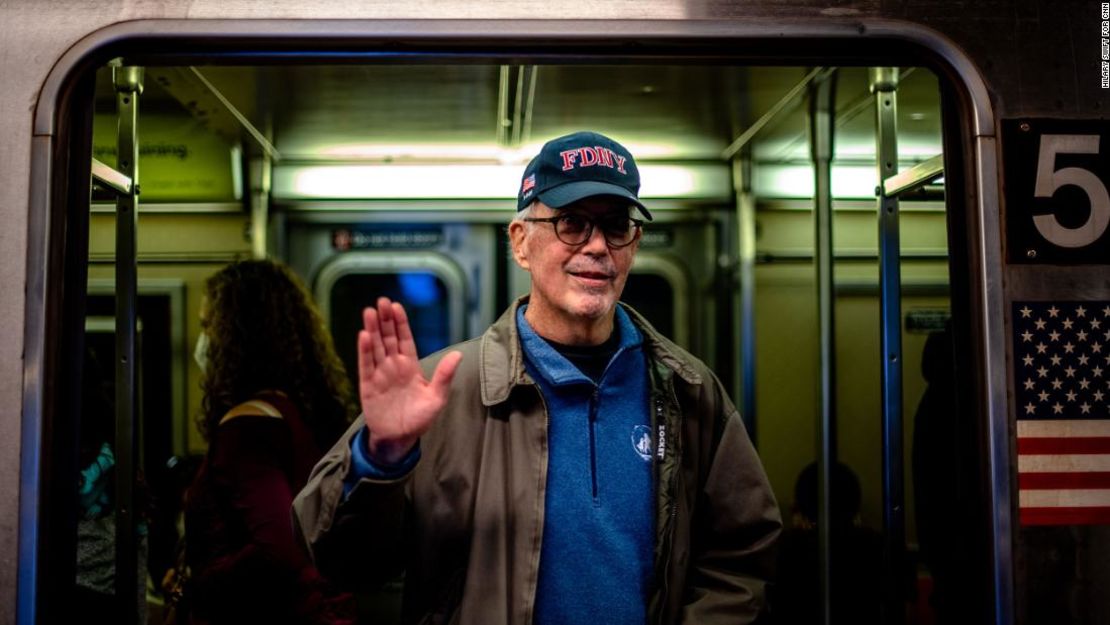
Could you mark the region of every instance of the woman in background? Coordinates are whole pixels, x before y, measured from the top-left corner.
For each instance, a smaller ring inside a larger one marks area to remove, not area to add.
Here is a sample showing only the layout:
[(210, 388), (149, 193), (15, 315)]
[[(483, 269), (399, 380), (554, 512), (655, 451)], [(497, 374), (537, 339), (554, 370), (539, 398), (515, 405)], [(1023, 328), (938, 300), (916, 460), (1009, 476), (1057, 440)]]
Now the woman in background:
[(264, 623), (268, 625), (346, 622), (354, 612), (350, 595), (332, 594), (294, 538), (290, 511), (293, 498), (305, 484), (310, 470), (348, 425), (354, 412), (349, 383), (319, 314), (302, 282), (285, 266), (272, 260), (250, 260), (232, 263), (207, 280), (201, 308), (201, 333), (195, 354), (202, 370), (203, 399), (200, 426), (209, 443), (208, 453), (186, 498), (186, 559), (191, 571), (186, 601), (192, 623)]

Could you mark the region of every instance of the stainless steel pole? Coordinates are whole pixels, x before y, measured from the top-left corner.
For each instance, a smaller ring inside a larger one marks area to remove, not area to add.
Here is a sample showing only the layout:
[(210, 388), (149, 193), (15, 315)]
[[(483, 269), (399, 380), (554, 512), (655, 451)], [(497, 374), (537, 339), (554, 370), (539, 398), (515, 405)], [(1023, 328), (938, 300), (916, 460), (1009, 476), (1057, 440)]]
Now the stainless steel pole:
[(830, 476), (837, 457), (836, 432), (836, 385), (833, 253), (833, 225), (831, 175), (831, 164), (834, 152), (835, 108), (835, 68), (815, 79), (810, 91), (810, 131), (811, 153), (814, 166), (815, 212), (815, 251), (820, 351), (820, 409), (818, 425), (818, 532), (820, 589), (823, 624), (831, 624), (831, 580), (832, 564), (831, 545)]
[(139, 186), (137, 110), (139, 96), (142, 91), (143, 71), (141, 67), (115, 66), (113, 70), (119, 120), (117, 137), (118, 171), (131, 179), (130, 192), (117, 195), (116, 208), (116, 252), (115, 275), (116, 308), (115, 345), (116, 367), (115, 480), (115, 594), (118, 623), (138, 623), (140, 605), (146, 599), (139, 582), (137, 516), (135, 508), (135, 488), (137, 473), (137, 425), (135, 421), (135, 352), (137, 297), (136, 233)]
[(252, 258), (263, 259), (267, 257), (269, 249), (268, 234), (271, 183), (272, 175), (272, 160), (268, 155), (264, 154), (251, 159), (249, 165), (249, 176), (251, 219), (250, 228), (252, 252)]
[(898, 68), (871, 68), (871, 89), (875, 96), (876, 112), (876, 155), (879, 184), (877, 188), (880, 300), (882, 432), (882, 462), (884, 553), (883, 623), (894, 623), (903, 621), (902, 585), (905, 562), (904, 469), (901, 316), (899, 205), (897, 197), (886, 193), (884, 182), (898, 173), (898, 157), (896, 137), (896, 97), (898, 78)]
[(737, 199), (737, 215), (738, 269), (736, 278), (738, 283), (738, 322), (733, 325), (737, 345), (740, 351), (740, 357), (735, 376), (738, 383), (741, 414), (753, 442), (757, 442), (755, 370), (755, 230), (756, 226), (754, 198), (751, 189), (751, 155), (743, 152), (733, 162), (735, 194)]

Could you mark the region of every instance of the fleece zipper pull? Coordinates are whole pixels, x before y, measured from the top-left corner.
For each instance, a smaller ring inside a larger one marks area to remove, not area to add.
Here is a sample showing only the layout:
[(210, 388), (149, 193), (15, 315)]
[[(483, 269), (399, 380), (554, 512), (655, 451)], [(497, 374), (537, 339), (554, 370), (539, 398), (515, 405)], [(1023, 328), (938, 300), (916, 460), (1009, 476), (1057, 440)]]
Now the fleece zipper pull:
[(591, 395), (589, 402), (588, 422), (589, 432), (590, 457), (591, 469), (592, 495), (595, 504), (598, 504), (598, 486), (597, 463), (596, 437), (597, 417), (597, 411), (599, 391), (596, 386)]

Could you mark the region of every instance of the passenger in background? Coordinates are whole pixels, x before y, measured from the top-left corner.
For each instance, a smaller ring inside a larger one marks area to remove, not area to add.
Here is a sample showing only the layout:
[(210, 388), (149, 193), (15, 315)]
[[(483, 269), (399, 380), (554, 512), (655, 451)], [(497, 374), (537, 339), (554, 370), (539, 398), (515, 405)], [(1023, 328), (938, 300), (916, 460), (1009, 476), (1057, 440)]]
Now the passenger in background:
[(963, 612), (957, 604), (960, 592), (957, 587), (960, 567), (965, 566), (966, 551), (960, 547), (960, 526), (966, 522), (954, 504), (961, 489), (961, 459), (959, 443), (959, 424), (960, 412), (956, 397), (952, 332), (949, 323), (944, 330), (928, 334), (923, 351), (921, 367), (926, 386), (915, 415), (912, 449), (912, 474), (915, 496), (915, 518), (921, 559), (928, 569), (932, 579), (932, 588), (927, 601), (935, 612), (938, 623), (955, 622)]
[[(927, 384), (915, 414), (912, 449), (912, 459), (916, 522), (921, 560), (929, 570), (932, 588), (922, 588), (937, 623), (981, 622), (990, 617), (990, 603), (976, 593), (985, 587), (979, 581), (992, 575), (987, 560), (979, 556), (990, 550), (982, 546), (992, 537), (985, 525), (968, 522), (993, 504), (985, 497), (984, 432), (984, 423), (969, 391), (974, 382), (956, 373), (969, 364), (958, 362), (956, 345), (961, 344), (951, 318), (942, 330), (929, 333), (922, 353), (921, 372)], [(1024, 614), (1027, 623), (1078, 624), (1075, 585), (1077, 553), (1071, 527), (1022, 528), (1014, 553), (1016, 570), (1028, 570), (1037, 583), (1028, 585), (1018, 598), (1018, 614)]]
[(174, 538), (174, 544), (165, 565), (156, 570), (151, 569), (152, 580), (159, 580), (157, 585), (162, 594), (162, 622), (167, 625), (180, 625), (186, 621), (177, 614), (184, 615), (188, 608), (181, 603), (186, 586), (190, 581), (185, 555), (185, 510), (186, 494), (204, 461), (205, 455), (191, 454), (184, 457), (172, 456), (163, 468), (163, 488), (159, 498), (161, 502), (161, 516), (171, 527), (161, 529), (163, 533), (168, 534)]
[[(851, 468), (841, 463), (832, 466), (830, 481), (832, 623), (846, 625), (878, 625), (881, 621), (881, 610), (883, 574), (882, 552), (883, 548), (882, 536), (877, 531), (863, 526), (859, 517), (862, 495), (859, 479)], [(795, 485), (792, 527), (784, 532), (779, 549), (778, 583), (774, 586), (770, 602), (775, 625), (812, 625), (820, 622), (821, 606), (818, 533), (818, 468), (816, 463), (809, 463), (800, 474)]]
[(202, 371), (203, 400), (200, 427), (210, 443), (207, 455), (186, 498), (186, 559), (192, 573), (182, 602), (188, 606), (192, 623), (264, 623), (268, 625), (346, 622), (354, 611), (350, 596), (333, 593), (294, 539), (290, 510), (294, 494), (304, 486), (312, 466), (347, 427), (353, 414), (349, 384), (320, 316), (302, 282), (285, 266), (269, 259), (234, 262), (207, 280), (201, 308), (201, 334), (195, 354)]
[(707, 366), (658, 333), (636, 311), (618, 303), (642, 234), (637, 214), (652, 217), (637, 195), (640, 183), (635, 161), (622, 145), (597, 133), (581, 132), (549, 141), (525, 170), (518, 193), (518, 215), (508, 227), (514, 259), (532, 277), (531, 295), (520, 299), (480, 337), (418, 362), (413, 334), (403, 307), (384, 298), (362, 312), (364, 329), (358, 334), (360, 394), (364, 415), (318, 465), (295, 507), (300, 528), (322, 571), (378, 581), (405, 568), (404, 623), (607, 625), (753, 623), (761, 614), (781, 521), (768, 481), (738, 413)]
[[(115, 428), (115, 407), (112, 384), (105, 377), (102, 363), (93, 349), (86, 345), (82, 375), (82, 408), (79, 429), (79, 453), (77, 547), (75, 605), (73, 613), (83, 615), (82, 623), (115, 623), (121, 620), (115, 600), (116, 568), (115, 502), (114, 489), (116, 459), (113, 447)], [(136, 486), (136, 507), (139, 514), (136, 570), (139, 602), (136, 606), (140, 624), (146, 623), (147, 611), (145, 593), (147, 579), (148, 525), (145, 517), (149, 507), (148, 493), (140, 475), (140, 481)]]

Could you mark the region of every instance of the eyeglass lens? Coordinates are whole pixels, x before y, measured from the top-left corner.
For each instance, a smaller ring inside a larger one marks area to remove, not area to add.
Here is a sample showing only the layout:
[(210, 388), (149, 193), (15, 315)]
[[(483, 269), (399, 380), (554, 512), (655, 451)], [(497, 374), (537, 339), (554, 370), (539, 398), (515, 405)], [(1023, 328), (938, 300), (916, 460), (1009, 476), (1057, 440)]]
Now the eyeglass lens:
[[(556, 233), (563, 242), (573, 245), (580, 244), (588, 240), (592, 236), (595, 220), (583, 215), (569, 214), (561, 217), (556, 226)], [(595, 223), (601, 228), (604, 238), (611, 244), (622, 245), (631, 241), (635, 233), (634, 223), (630, 218), (620, 215), (612, 215), (598, 218)]]

